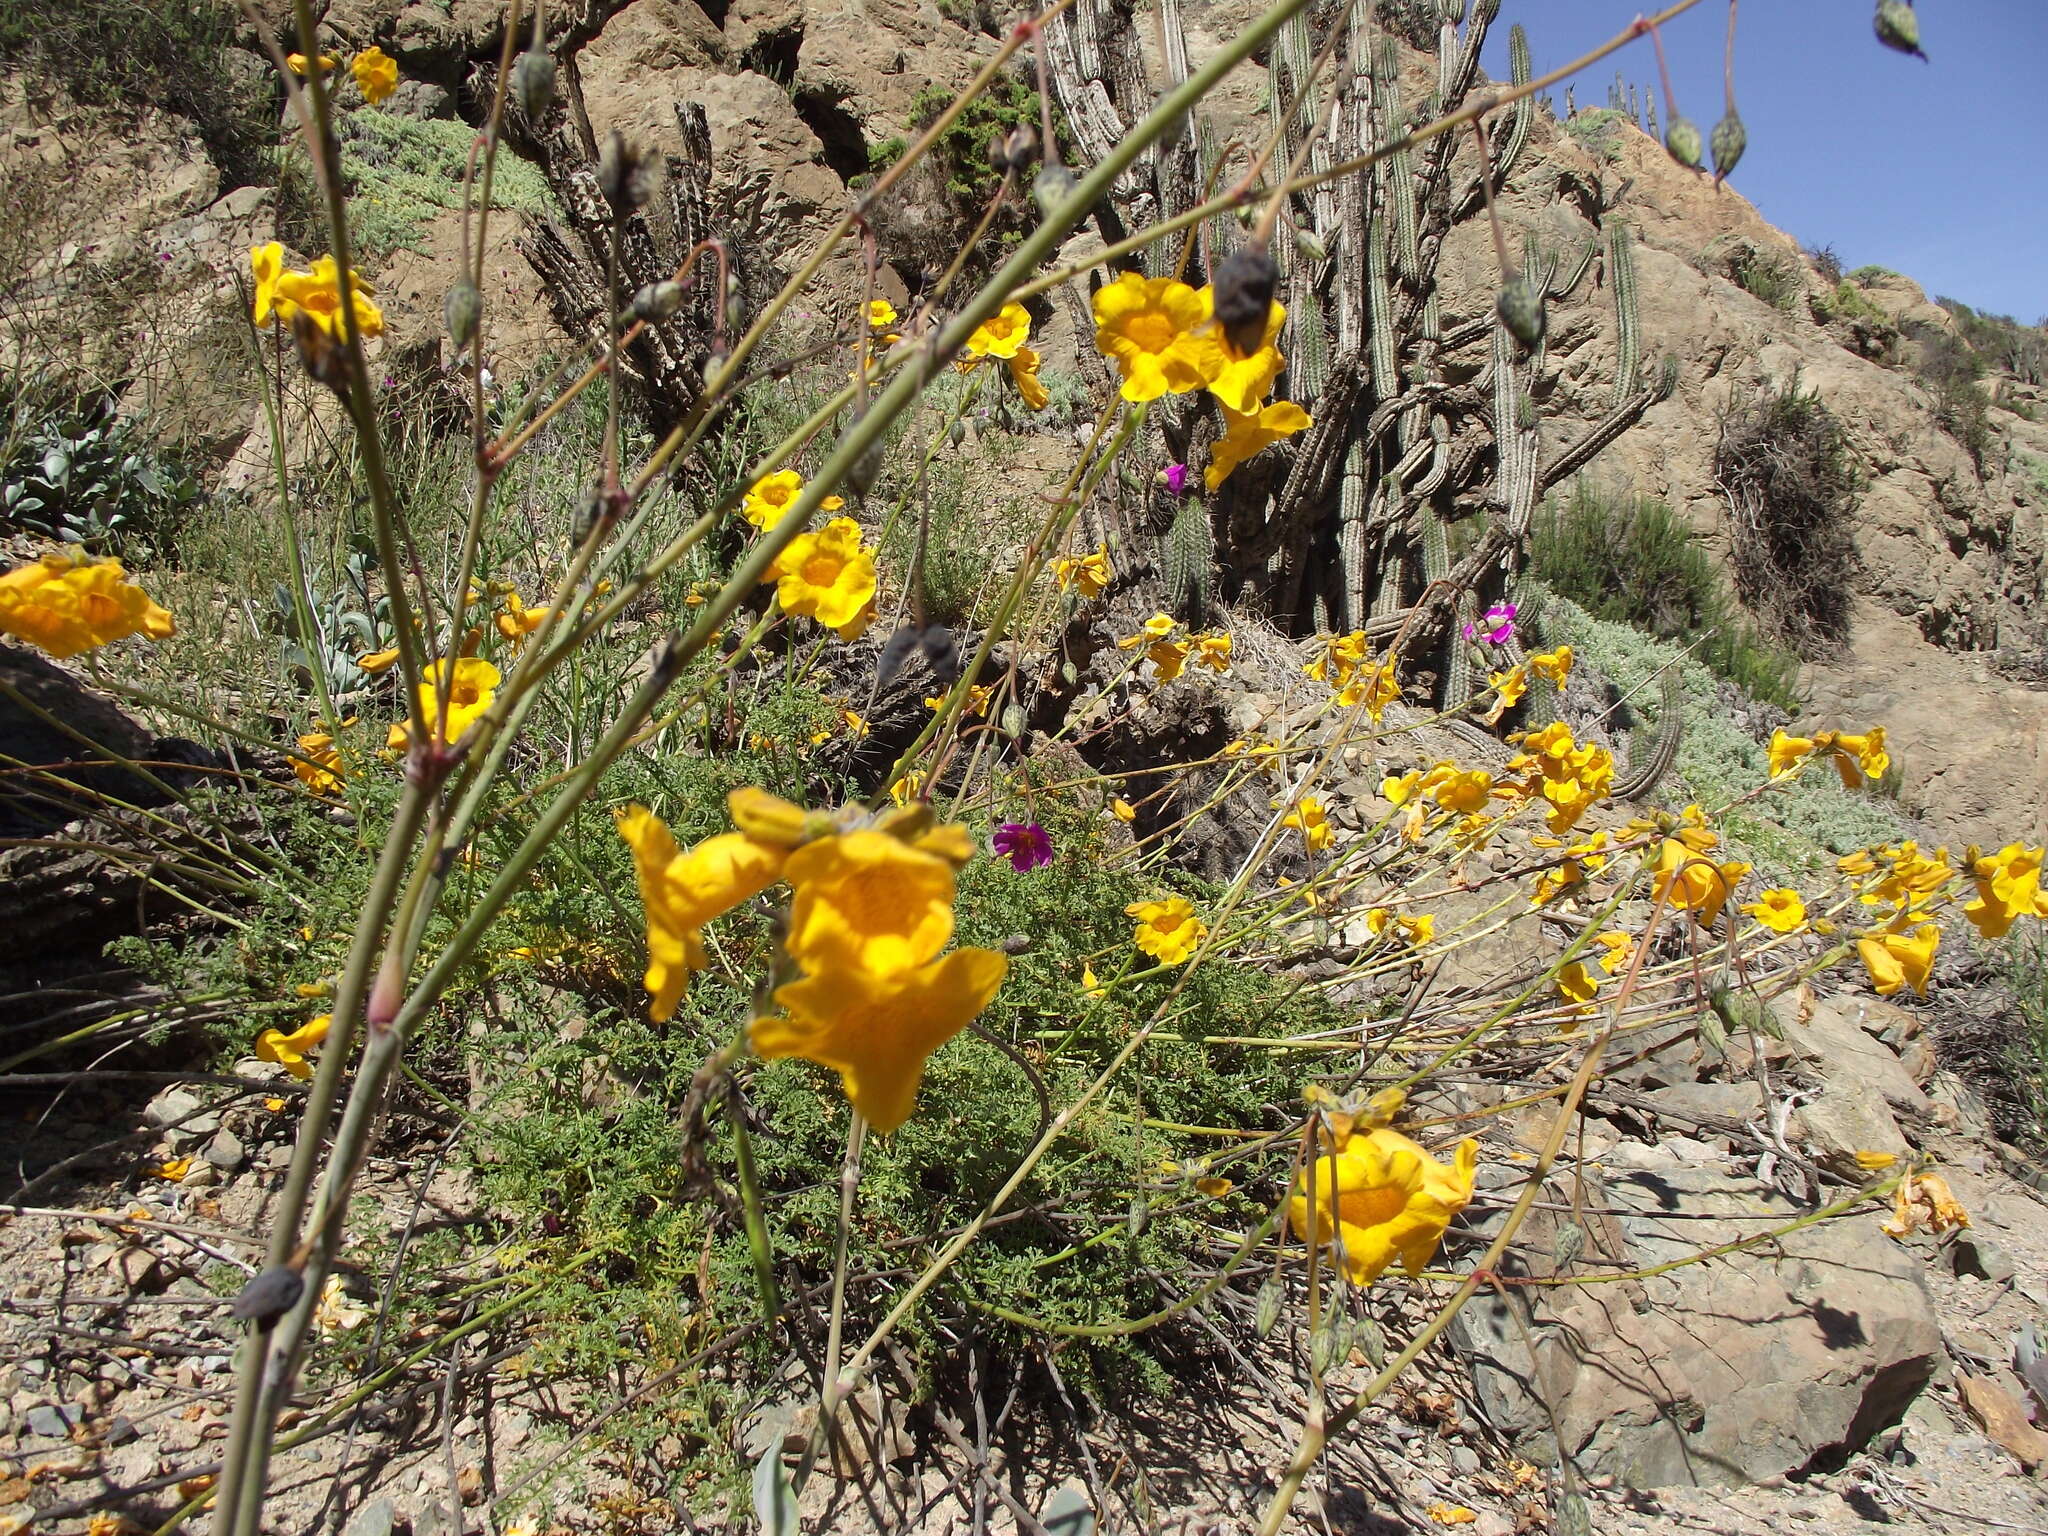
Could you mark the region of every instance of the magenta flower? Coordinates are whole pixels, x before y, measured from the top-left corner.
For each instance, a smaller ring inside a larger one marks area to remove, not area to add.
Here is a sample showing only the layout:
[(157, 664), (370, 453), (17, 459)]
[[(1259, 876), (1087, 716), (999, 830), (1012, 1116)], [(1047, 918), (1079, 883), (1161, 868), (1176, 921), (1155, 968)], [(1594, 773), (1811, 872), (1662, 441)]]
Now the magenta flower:
[(1051, 862), (1053, 854), (1049, 836), (1039, 824), (1007, 822), (998, 826), (993, 835), (992, 844), (995, 853), (1009, 858), (1015, 871), (1022, 873)]
[(1165, 467), (1164, 476), (1167, 489), (1175, 496), (1187, 495), (1188, 471), (1184, 463), (1175, 463)]
[(1514, 603), (1502, 603), (1489, 608), (1483, 613), (1480, 627), (1467, 622), (1462, 629), (1465, 639), (1482, 638), (1494, 645), (1504, 644), (1514, 636), (1517, 607)]

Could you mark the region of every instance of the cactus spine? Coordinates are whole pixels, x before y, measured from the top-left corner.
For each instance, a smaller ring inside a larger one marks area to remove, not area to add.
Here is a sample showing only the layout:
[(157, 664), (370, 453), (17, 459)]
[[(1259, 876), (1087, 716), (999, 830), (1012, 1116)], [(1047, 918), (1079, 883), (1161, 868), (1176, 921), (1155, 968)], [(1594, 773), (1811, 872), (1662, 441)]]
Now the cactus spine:
[[(1497, 156), (1497, 179), (1505, 187), (1519, 157), (1527, 145), (1533, 124), (1535, 109), (1534, 96), (1521, 97), (1514, 105), (1508, 135)], [(1510, 27), (1509, 44), (1511, 80), (1516, 86), (1526, 85), (1532, 77), (1530, 53), (1526, 34), (1519, 22)]]
[(1667, 667), (1660, 675), (1661, 708), (1653, 741), (1638, 763), (1637, 756), (1639, 732), (1631, 736), (1628, 773), (1613, 784), (1612, 793), (1615, 799), (1634, 799), (1647, 793), (1670, 771), (1676, 760), (1684, 729), (1684, 698), (1676, 667)]
[(1637, 393), (1641, 386), (1641, 362), (1635, 274), (1631, 239), (1626, 225), (1616, 223), (1609, 233), (1609, 275), (1617, 320), (1618, 360), (1613, 401), (1617, 406)]
[(1180, 614), (1192, 629), (1204, 624), (1211, 593), (1213, 558), (1213, 534), (1207, 505), (1200, 497), (1189, 496), (1180, 500), (1165, 540), (1164, 563), (1170, 609)]

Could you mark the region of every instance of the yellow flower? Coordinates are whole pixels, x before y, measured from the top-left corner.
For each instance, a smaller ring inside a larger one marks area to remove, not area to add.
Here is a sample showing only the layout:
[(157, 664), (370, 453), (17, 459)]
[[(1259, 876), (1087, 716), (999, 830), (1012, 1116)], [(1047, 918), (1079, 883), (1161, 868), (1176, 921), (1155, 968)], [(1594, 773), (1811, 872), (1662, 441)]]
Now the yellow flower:
[(500, 635), (517, 647), (547, 619), (551, 610), (546, 607), (527, 607), (516, 591), (506, 594), (504, 612), (494, 617), (494, 623)]
[[(1307, 1242), (1339, 1243), (1347, 1275), (1353, 1285), (1368, 1285), (1398, 1259), (1411, 1276), (1420, 1274), (1436, 1251), (1449, 1222), (1472, 1199), (1478, 1144), (1469, 1138), (1459, 1144), (1449, 1167), (1438, 1162), (1412, 1140), (1388, 1128), (1350, 1135), (1337, 1151), (1323, 1155), (1297, 1176), (1289, 1205), (1290, 1226)], [(1314, 1226), (1310, 1224), (1310, 1179), (1313, 1183)]]
[(1085, 556), (1056, 558), (1051, 563), (1056, 585), (1060, 591), (1078, 590), (1084, 599), (1092, 599), (1100, 595), (1114, 579), (1114, 571), (1108, 557), (1105, 543), (1095, 552)]
[(1167, 965), (1177, 965), (1187, 961), (1208, 934), (1208, 928), (1185, 898), (1174, 896), (1162, 901), (1138, 902), (1127, 905), (1126, 914), (1137, 920), (1133, 941), (1140, 950)]
[(875, 299), (868, 302), (867, 310), (868, 326), (872, 331), (881, 331), (897, 324), (899, 320), (899, 314), (887, 299)]
[[(332, 255), (317, 258), (310, 271), (285, 270), (277, 276), (273, 290), (273, 302), (279, 318), (288, 322), (301, 309), (329, 336), (339, 337), (345, 334), (341, 314), (340, 276)], [(349, 273), (349, 285), (358, 327), (365, 340), (383, 334), (383, 315), (370, 296), (376, 291), (353, 270)]]
[(273, 241), (251, 247), (250, 257), (254, 288), (252, 310), (254, 323), (259, 327), (270, 323), (277, 312), (277, 284), (283, 270), (283, 249), (280, 242)]
[(0, 575), (0, 632), (29, 642), (62, 660), (139, 632), (155, 641), (175, 633), (173, 615), (153, 602), (141, 588), (127, 580), (119, 559), (96, 560), (55, 551)]
[(1300, 829), (1309, 851), (1320, 851), (1328, 849), (1334, 841), (1334, 829), (1328, 821), (1325, 806), (1314, 797), (1303, 797), (1281, 821), (1280, 827)]
[(380, 104), (395, 91), (398, 81), (398, 70), (396, 61), (384, 54), (381, 48), (373, 45), (359, 53), (351, 62), (351, 71), (366, 101), (373, 105)]
[(687, 986), (689, 972), (707, 965), (700, 934), (703, 925), (768, 887), (781, 876), (788, 844), (744, 830), (712, 836), (682, 853), (666, 825), (644, 806), (630, 805), (617, 812), (618, 831), (632, 853), (646, 923), (649, 958), (643, 984), (652, 998), (650, 1016), (658, 1023), (670, 1018)]
[[(1212, 323), (1196, 338), (1201, 348), (1201, 368), (1208, 388), (1227, 412), (1239, 416), (1259, 415), (1259, 406), (1286, 363), (1274, 344), (1285, 319), (1285, 307), (1277, 302), (1271, 302), (1259, 345), (1243, 355), (1233, 348), (1221, 327)], [(1213, 315), (1213, 293), (1206, 288), (1199, 294), (1205, 314)]]
[(302, 1080), (311, 1079), (312, 1069), (305, 1059), (305, 1053), (320, 1045), (326, 1038), (332, 1026), (332, 1014), (321, 1014), (288, 1034), (271, 1027), (260, 1032), (255, 1044), (255, 1053), (259, 1059), (281, 1065), (294, 1076)]
[(1865, 734), (1823, 733), (1816, 743), (1829, 748), (1845, 788), (1855, 789), (1865, 781), (1875, 782), (1884, 778), (1891, 765), (1885, 743), (1885, 729), (1878, 725)]
[(2002, 938), (2017, 915), (2048, 917), (2048, 899), (2040, 886), (2045, 849), (2015, 843), (2006, 845), (1994, 855), (1976, 858), (1971, 867), (1977, 894), (1964, 908), (1965, 915), (1986, 939)]
[(1471, 1507), (1439, 1501), (1427, 1506), (1425, 1512), (1430, 1520), (1438, 1524), (1453, 1525), (1475, 1523), (1479, 1516)]
[(1194, 659), (1196, 663), (1220, 674), (1228, 672), (1231, 664), (1233, 640), (1228, 632), (1194, 637)]
[(877, 583), (873, 551), (861, 543), (861, 527), (851, 518), (837, 518), (821, 530), (797, 536), (784, 551), (779, 561), (778, 594), (785, 612), (810, 616), (826, 627), (837, 630), (854, 626), (875, 596)]
[(1111, 799), (1110, 806), (1113, 815), (1122, 822), (1129, 823), (1135, 820), (1137, 813), (1135, 808), (1127, 801), (1119, 797)]
[(1148, 278), (1126, 271), (1094, 294), (1092, 303), (1098, 351), (1116, 362), (1122, 379), (1120, 393), (1128, 402), (1141, 403), (1168, 393), (1187, 393), (1205, 386), (1205, 339), (1195, 333), (1210, 318), (1205, 298), (1187, 285), (1172, 278)]
[(1103, 1000), (1109, 994), (1092, 969), (1092, 965), (1085, 962), (1081, 980), (1081, 988), (1082, 994), (1092, 1000)]
[(1021, 303), (1012, 302), (1004, 305), (998, 314), (983, 322), (969, 337), (965, 345), (969, 356), (978, 359), (987, 357), (1013, 359), (1028, 338), (1031, 324), (1029, 314)]
[(1606, 950), (1598, 962), (1602, 970), (1611, 975), (1617, 974), (1629, 961), (1633, 953), (1634, 941), (1630, 934), (1619, 930), (1608, 930), (1594, 935), (1594, 942)]
[(889, 792), (892, 800), (898, 808), (907, 808), (922, 797), (926, 776), (923, 772), (911, 771), (890, 785)]
[(1772, 888), (1762, 892), (1758, 901), (1742, 905), (1740, 910), (1752, 916), (1761, 926), (1782, 934), (1789, 934), (1806, 924), (1806, 910), (1799, 892), (1791, 888)]
[(317, 1329), (323, 1335), (354, 1330), (369, 1320), (372, 1314), (369, 1309), (353, 1304), (345, 1288), (343, 1277), (338, 1274), (329, 1274), (313, 1309), (313, 1319)]
[(1401, 699), (1401, 689), (1395, 675), (1397, 662), (1393, 656), (1381, 663), (1361, 668), (1359, 673), (1335, 695), (1335, 703), (1346, 709), (1363, 706), (1372, 723), (1379, 724), (1386, 706)]
[(1936, 1235), (1948, 1230), (1970, 1227), (1970, 1217), (1941, 1176), (1933, 1173), (1918, 1173), (1903, 1179), (1895, 1191), (1894, 1216), (1881, 1224), (1881, 1229), (1892, 1237), (1902, 1239), (1924, 1226)]
[(1474, 814), (1484, 810), (1489, 805), (1493, 784), (1492, 774), (1482, 770), (1462, 770), (1451, 772), (1436, 783), (1432, 796), (1441, 807), (1457, 813)]
[(1939, 942), (1939, 929), (1934, 923), (1922, 923), (1911, 933), (1887, 931), (1857, 940), (1857, 948), (1875, 990), (1882, 996), (1890, 996), (1909, 984), (1915, 993), (1925, 997), (1933, 959)]
[(1260, 409), (1241, 413), (1226, 404), (1223, 408), (1227, 434), (1211, 446), (1209, 463), (1204, 472), (1204, 483), (1211, 492), (1215, 492), (1235, 468), (1274, 442), (1309, 428), (1313, 422), (1299, 405), (1289, 401), (1277, 401)]
[[(445, 728), (440, 719), (439, 683), (448, 662), (444, 659), (430, 664), (417, 692), (422, 712), (431, 731), (449, 743), (456, 742), (489, 707), (502, 676), (494, 665), (472, 656), (455, 659), (448, 697), (448, 710)], [(391, 726), (386, 749), (395, 749), (408, 743), (411, 723), (407, 719)]]
[[(304, 77), (308, 72), (309, 60), (307, 55), (295, 52), (287, 55), (286, 62), (292, 73)], [(317, 66), (322, 75), (336, 68), (338, 61), (335, 57), (322, 54), (317, 57)]]
[(1562, 686), (1568, 678), (1573, 665), (1573, 651), (1569, 645), (1561, 645), (1550, 652), (1530, 654), (1527, 662), (1537, 675), (1557, 686)]
[(1008, 366), (1013, 385), (1028, 408), (1033, 411), (1043, 410), (1050, 403), (1050, 396), (1039, 378), (1040, 356), (1035, 350), (1027, 346), (1019, 346), (1008, 359)]
[(356, 664), (363, 672), (374, 675), (380, 674), (390, 668), (399, 659), (400, 653), (399, 648), (393, 647), (386, 649), (364, 654), (356, 658)]
[(1137, 632), (1118, 641), (1119, 648), (1130, 649), (1142, 645), (1149, 645), (1169, 637), (1177, 627), (1176, 621), (1161, 611), (1149, 618)]
[(1580, 1007), (1589, 1004), (1597, 994), (1599, 982), (1583, 962), (1573, 961), (1559, 970), (1555, 978), (1556, 991), (1565, 1001)]
[(1186, 641), (1159, 640), (1147, 647), (1146, 656), (1155, 668), (1155, 682), (1163, 684), (1176, 679), (1182, 672), (1191, 649), (1191, 643)]
[(299, 753), (292, 757), (292, 767), (296, 776), (314, 793), (324, 793), (337, 787), (345, 776), (341, 758), (329, 733), (316, 732), (298, 736)]
[(857, 970), (879, 979), (900, 976), (930, 962), (950, 939), (954, 926), (955, 869), (948, 860), (872, 828), (816, 840), (791, 853), (785, 872), (795, 894), (785, 947), (811, 973)]
[(1365, 918), (1369, 933), (1375, 938), (1381, 937), (1391, 927), (1397, 931), (1403, 945), (1414, 950), (1424, 947), (1434, 940), (1435, 918), (1433, 914), (1421, 914), (1413, 916), (1398, 915), (1385, 908), (1371, 908)]
[(1527, 733), (1520, 738), (1522, 749), (1508, 764), (1509, 773), (1524, 776), (1515, 791), (1524, 795), (1540, 795), (1548, 804), (1548, 827), (1554, 834), (1569, 830), (1611, 787), (1614, 766), (1611, 753), (1593, 743), (1575, 744), (1570, 729), (1562, 722), (1555, 722), (1539, 731)]
[(1774, 731), (1769, 747), (1769, 773), (1773, 779), (1791, 772), (1801, 761), (1815, 750), (1814, 739), (1790, 736), (1780, 727)]
[(1424, 775), (1418, 768), (1399, 775), (1391, 775), (1383, 778), (1379, 787), (1380, 794), (1397, 808), (1406, 805), (1420, 793)]
[[(999, 952), (967, 947), (934, 962), (880, 974), (859, 967), (815, 973), (777, 989), (774, 1000), (788, 1011), (787, 1018), (756, 1018), (749, 1026), (750, 1043), (763, 1059), (798, 1057), (838, 1070), (849, 1103), (879, 1132), (890, 1133), (910, 1117), (927, 1058), (985, 1008), (1006, 976), (1007, 958)], [(842, 837), (808, 845), (800, 853), (851, 840)]]
[(1675, 839), (1667, 839), (1660, 847), (1655, 873), (1654, 894), (1676, 908), (1694, 910), (1703, 925), (1711, 926), (1717, 920), (1733, 889), (1733, 884), (1749, 867), (1741, 863), (1716, 863)]
[(1503, 673), (1491, 673), (1489, 679), (1496, 696), (1494, 704), (1484, 717), (1488, 725), (1496, 725), (1507, 711), (1523, 698), (1527, 685), (1527, 667), (1518, 665)]
[(180, 1182), (190, 1171), (195, 1161), (191, 1156), (163, 1160), (153, 1170), (156, 1176), (170, 1182)]
[(1895, 1154), (1865, 1150), (1858, 1150), (1855, 1155), (1855, 1161), (1860, 1169), (1872, 1172), (1881, 1171), (1891, 1168), (1899, 1161)]
[(795, 470), (782, 470), (761, 477), (748, 488), (741, 508), (743, 516), (757, 527), (765, 530), (775, 526), (794, 503), (803, 486), (803, 479)]

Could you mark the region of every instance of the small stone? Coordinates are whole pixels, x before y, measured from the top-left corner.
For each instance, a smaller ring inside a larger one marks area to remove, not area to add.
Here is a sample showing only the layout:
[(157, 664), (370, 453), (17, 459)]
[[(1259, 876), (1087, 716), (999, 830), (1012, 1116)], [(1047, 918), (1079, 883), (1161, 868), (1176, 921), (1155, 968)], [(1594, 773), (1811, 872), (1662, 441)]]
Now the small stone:
[(1461, 1474), (1474, 1475), (1480, 1471), (1482, 1463), (1478, 1452), (1470, 1445), (1458, 1445), (1452, 1449), (1452, 1462)]
[(208, 1188), (220, 1184), (220, 1171), (208, 1161), (197, 1161), (179, 1182), (181, 1187), (192, 1188)]
[(1996, 1284), (2011, 1280), (2015, 1273), (2015, 1265), (2009, 1255), (1993, 1240), (1967, 1230), (1958, 1235), (1950, 1250), (1950, 1259), (1953, 1272), (1960, 1276), (1974, 1276)]
[(394, 1525), (394, 1508), (390, 1498), (380, 1496), (363, 1505), (349, 1521), (344, 1529), (343, 1536), (392, 1536)]
[(68, 1404), (43, 1404), (31, 1410), (26, 1416), (26, 1424), (32, 1433), (51, 1438), (62, 1439), (67, 1437), (71, 1428), (83, 1418), (82, 1412), (78, 1407)]
[(241, 1139), (231, 1130), (223, 1127), (206, 1146), (204, 1157), (206, 1162), (223, 1171), (233, 1171), (240, 1168), (247, 1160), (247, 1151)]
[(152, 1126), (163, 1128), (197, 1113), (203, 1108), (201, 1101), (189, 1091), (178, 1087), (171, 1087), (157, 1094), (149, 1103), (144, 1112), (145, 1120)]

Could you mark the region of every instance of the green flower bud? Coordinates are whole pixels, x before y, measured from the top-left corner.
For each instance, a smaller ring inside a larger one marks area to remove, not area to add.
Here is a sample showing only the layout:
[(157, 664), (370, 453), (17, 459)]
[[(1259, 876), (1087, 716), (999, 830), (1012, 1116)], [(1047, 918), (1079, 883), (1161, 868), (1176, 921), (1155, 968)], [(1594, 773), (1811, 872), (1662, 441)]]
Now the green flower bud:
[(1027, 727), (1027, 716), (1021, 707), (1013, 702), (1004, 708), (1000, 722), (1002, 732), (1012, 740), (1020, 740), (1025, 734)]
[(1917, 14), (1908, 0), (1878, 0), (1873, 25), (1878, 40), (1887, 47), (1926, 60), (1926, 55), (1921, 51)]
[(1525, 348), (1533, 350), (1544, 338), (1547, 323), (1543, 295), (1537, 284), (1526, 275), (1516, 275), (1504, 285), (1497, 299), (1496, 309), (1498, 317), (1508, 330)]
[(1064, 204), (1078, 183), (1073, 173), (1064, 166), (1046, 165), (1041, 167), (1033, 183), (1032, 194), (1041, 214), (1050, 216)]
[(513, 68), (511, 86), (513, 94), (528, 121), (537, 124), (543, 119), (553, 101), (557, 68), (554, 58), (544, 50), (530, 49), (520, 55)]
[(1746, 149), (1746, 131), (1738, 114), (1731, 108), (1713, 129), (1710, 140), (1714, 164), (1716, 181), (1725, 180), (1731, 175)]
[(1257, 1296), (1255, 1320), (1255, 1335), (1262, 1340), (1269, 1336), (1277, 1324), (1284, 1297), (1283, 1288), (1277, 1280), (1269, 1277), (1261, 1286)]
[(473, 342), (479, 327), (482, 309), (481, 297), (476, 287), (464, 278), (448, 290), (444, 298), (443, 315), (446, 330), (458, 351)]
[(1676, 162), (1690, 169), (1699, 169), (1702, 162), (1703, 146), (1702, 137), (1696, 125), (1685, 117), (1674, 115), (1669, 122), (1665, 137), (1666, 150)]
[(683, 285), (673, 280), (664, 280), (644, 285), (636, 291), (631, 304), (631, 311), (635, 318), (652, 322), (664, 320), (675, 314), (682, 304), (684, 293)]

